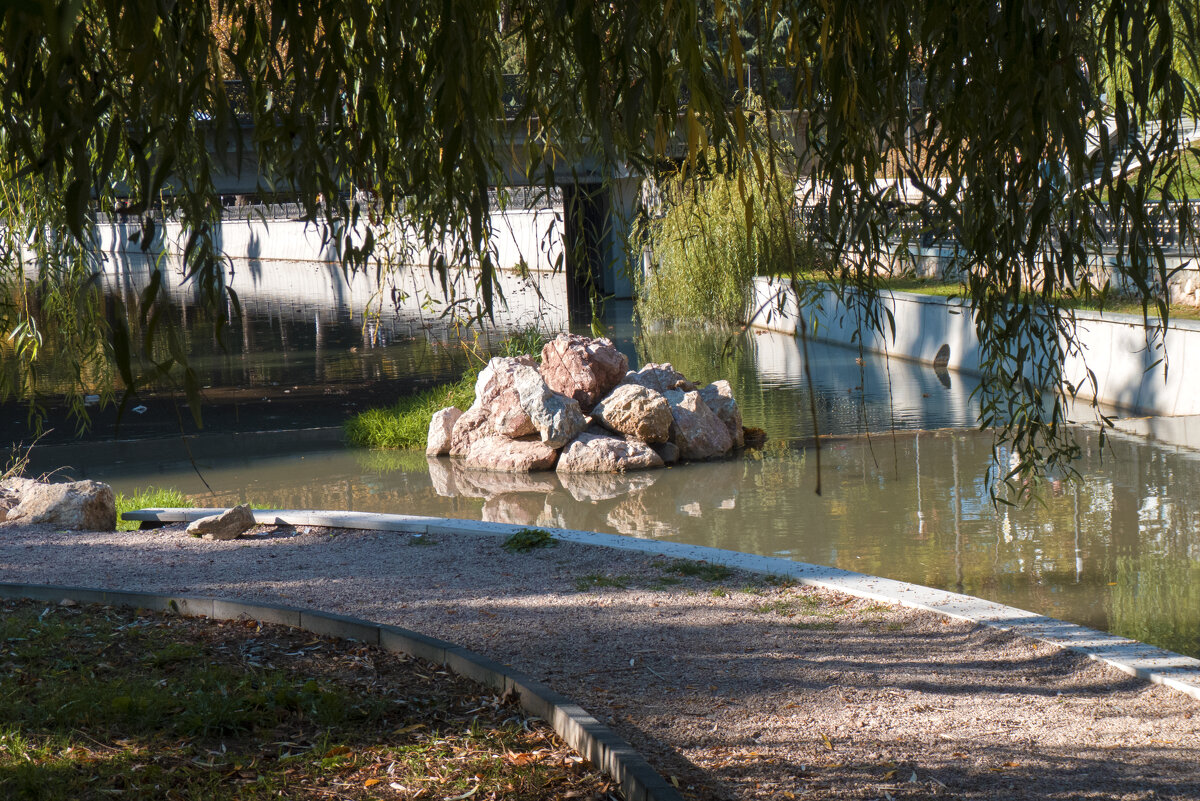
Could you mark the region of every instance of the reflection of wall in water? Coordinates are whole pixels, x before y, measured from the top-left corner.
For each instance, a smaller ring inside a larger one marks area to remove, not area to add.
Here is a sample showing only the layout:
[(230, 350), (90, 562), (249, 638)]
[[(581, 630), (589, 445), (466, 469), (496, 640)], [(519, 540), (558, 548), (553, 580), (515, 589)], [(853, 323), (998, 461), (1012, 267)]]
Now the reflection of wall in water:
[[(243, 315), (220, 337), (177, 260), (166, 260), (163, 267), (164, 287), (188, 340), (193, 365), (205, 371), (207, 383), (253, 385), (270, 382), (334, 382), (405, 378), (445, 369), (428, 366), (447, 361), (443, 351), (461, 349), (461, 341), (476, 342), (486, 351), (503, 332), (534, 326), (547, 332), (561, 331), (566, 324), (565, 283), (561, 275), (534, 272), (523, 277), (501, 272), (494, 323), (465, 326), (466, 318), (479, 312), (477, 291), (468, 275), (455, 275), (448, 294), (425, 269), (409, 267), (389, 277), (380, 289), (371, 274), (345, 274), (339, 265), (319, 262), (235, 261), (228, 264), (224, 278), (237, 295)], [(103, 277), (105, 289), (121, 295), (127, 309), (136, 310), (139, 295), (151, 278), (152, 263), (147, 257), (118, 254), (107, 257)]]
[[(290, 320), (312, 320), (316, 314), (343, 316), (361, 325), (369, 312), (387, 324), (404, 325), (409, 332), (452, 325), (457, 315), (443, 315), (452, 299), (459, 303), (479, 297), (474, 276), (463, 273), (450, 276), (449, 293), (443, 291), (440, 281), (423, 268), (409, 266), (377, 283), (373, 271), (347, 274), (335, 263), (240, 260), (228, 262), (225, 274), (227, 285), (236, 291), (243, 308), (253, 315), (274, 316)], [(565, 283), (558, 274), (531, 272), (523, 277), (510, 272), (499, 272), (500, 296), (496, 303), (497, 324), (507, 328), (537, 325), (560, 331), (565, 324)], [(147, 257), (118, 254), (108, 256), (103, 268), (106, 287), (125, 292), (140, 292), (149, 281), (153, 262)], [(164, 286), (171, 297), (187, 305), (195, 303), (196, 289), (184, 281), (182, 264), (175, 258), (164, 261)], [(459, 310), (458, 318), (476, 309), (468, 303)]]
[(949, 375), (920, 363), (868, 353), (860, 354), (857, 349), (815, 342), (804, 343), (793, 335), (759, 330), (753, 335), (754, 361), (759, 382), (774, 389), (786, 388), (808, 392), (808, 379), (804, 370), (806, 349), (819, 412), (823, 411), (822, 432), (885, 431), (892, 428), (939, 427), (973, 427), (977, 425), (978, 403), (970, 396), (976, 382), (962, 374)]

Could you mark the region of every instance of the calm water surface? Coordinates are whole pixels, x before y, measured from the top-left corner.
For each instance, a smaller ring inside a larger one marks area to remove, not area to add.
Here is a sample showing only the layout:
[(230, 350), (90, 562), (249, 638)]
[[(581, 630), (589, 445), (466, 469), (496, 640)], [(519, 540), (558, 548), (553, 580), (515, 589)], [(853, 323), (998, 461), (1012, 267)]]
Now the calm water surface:
[[(154, 484), (178, 487), (208, 505), (247, 500), (263, 506), (396, 512), (579, 528), (708, 545), (834, 566), (977, 595), (1200, 656), (1200, 455), (1115, 436), (1102, 449), (1095, 434), (1081, 428), (1080, 482), (1048, 481), (1040, 489), (1041, 502), (1022, 508), (991, 505), (992, 437), (969, 429), (977, 418), (969, 379), (911, 363), (868, 357), (859, 362), (851, 349), (808, 346), (811, 388), (804, 374), (804, 351), (788, 336), (667, 329), (638, 332), (627, 306), (610, 308), (605, 325), (633, 364), (668, 360), (697, 382), (730, 379), (748, 424), (768, 430), (768, 447), (729, 461), (620, 476), (511, 476), (464, 471), (446, 459), (427, 460), (422, 454), (360, 451), (338, 447), (306, 448), (287, 436), (257, 440), (252, 452), (199, 453), (196, 464), (214, 493), (210, 494), (175, 443), (146, 444), (136, 459), (113, 462), (112, 450), (46, 451), (47, 458), (72, 462), (72, 474), (109, 481), (119, 492)], [(211, 380), (235, 382), (274, 381), (271, 370), (288, 361), (288, 381), (328, 382), (331, 362), (345, 374), (360, 375), (371, 335), (346, 301), (314, 293), (294, 316), (281, 305), (298, 299), (282, 290), (265, 315), (250, 320), (239, 344), (248, 361), (276, 366)], [(375, 331), (404, 331), (405, 342), (377, 342), (383, 348), (427, 348), (447, 331), (419, 325), (399, 330), (399, 315), (378, 320)], [(285, 345), (277, 333), (311, 315), (331, 321), (320, 343), (293, 334)], [(412, 365), (434, 378), (454, 374), (453, 361), (411, 357)], [(565, 317), (554, 311), (539, 318), (561, 328)], [(819, 452), (810, 445), (815, 431), (827, 436)], [(405, 375), (404, 358), (391, 361), (398, 380)]]

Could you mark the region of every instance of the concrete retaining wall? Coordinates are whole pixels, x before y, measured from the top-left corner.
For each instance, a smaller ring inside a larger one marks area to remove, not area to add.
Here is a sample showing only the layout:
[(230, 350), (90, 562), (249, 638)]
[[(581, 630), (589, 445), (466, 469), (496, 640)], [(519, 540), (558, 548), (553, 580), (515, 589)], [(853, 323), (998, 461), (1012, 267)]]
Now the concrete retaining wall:
[[(323, 225), (285, 219), (226, 220), (217, 230), (217, 243), (225, 255), (233, 259), (337, 262), (337, 247), (327, 239)], [(553, 209), (520, 209), (493, 213), (493, 236), (498, 268), (512, 271), (523, 264), (534, 270), (552, 270), (562, 255), (562, 229), (561, 212)], [(130, 242), (130, 236), (140, 231), (138, 224), (110, 223), (97, 226), (97, 250), (108, 253), (141, 252), (140, 245)], [(181, 254), (183, 250), (182, 226), (175, 221), (163, 224), (151, 247), (151, 253)], [(411, 252), (407, 261), (413, 264), (428, 264), (429, 251), (421, 248), (415, 234), (401, 231)]]
[[(1069, 357), (1062, 366), (1062, 378), (1080, 387), (1079, 399), (1096, 401), (1135, 415), (1175, 416), (1200, 414), (1200, 372), (1184, 370), (1190, 359), (1200, 361), (1200, 322), (1172, 320), (1157, 350), (1148, 350), (1142, 319), (1134, 315), (1080, 311), (1075, 314), (1082, 355)], [(881, 334), (860, 325), (854, 314), (839, 303), (833, 291), (822, 288), (806, 299), (802, 316), (796, 296), (788, 282), (759, 277), (755, 282), (749, 322), (754, 326), (797, 336), (801, 317), (812, 340), (856, 347), (861, 335), (864, 350), (931, 364), (946, 347), (948, 369), (978, 374), (982, 355), (970, 310), (959, 300), (904, 292), (888, 292), (879, 300), (895, 320), (895, 336)], [(1085, 379), (1087, 368), (1095, 372), (1096, 392)]]

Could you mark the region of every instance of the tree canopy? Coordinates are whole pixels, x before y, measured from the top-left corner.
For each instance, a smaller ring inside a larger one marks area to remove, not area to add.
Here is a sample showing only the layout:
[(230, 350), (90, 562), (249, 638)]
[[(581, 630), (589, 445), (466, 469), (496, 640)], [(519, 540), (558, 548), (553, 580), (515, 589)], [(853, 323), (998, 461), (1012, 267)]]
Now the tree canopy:
[[(113, 360), (126, 390), (139, 386), (139, 369), (179, 371), (191, 391), (195, 381), (152, 282), (137, 309), (138, 333), (99, 313), (90, 286), (95, 211), (142, 221), (144, 239), (153, 235), (155, 205), (182, 219), (187, 233), (185, 268), (218, 319), (230, 308), (216, 232), (221, 208), (214, 177), (253, 162), (265, 190), (295, 193), (309, 219), (326, 221), (349, 270), (387, 263), (384, 232), (399, 219), (414, 225), (433, 252), (433, 271), (476, 270), (484, 309), (494, 303), (488, 191), (514, 177), (537, 185), (569, 180), (552, 166), (577, 160), (654, 175), (672, 162), (692, 181), (722, 171), (793, 201), (796, 178), (823, 212), (804, 233), (825, 255), (822, 267), (866, 325), (888, 325), (875, 300), (890, 241), (903, 237), (893, 190), (875, 180), (889, 171), (924, 187), (933, 213), (954, 231), (983, 350), (982, 420), (1018, 446), (1026, 468), (1070, 457), (1056, 370), (1077, 340), (1062, 301), (1104, 288), (1090, 266), (1103, 241), (1098, 210), (1114, 224), (1117, 268), (1151, 312), (1167, 317), (1167, 261), (1150, 233), (1155, 213), (1178, 200), (1162, 190), (1181, 119), (1198, 117), (1195, 0), (630, 0), (612, 4), (585, 0), (310, 0), (212, 0), (207, 4), (143, 0), (12, 0), (0, 6), (0, 205), (4, 335), (22, 369), (3, 391), (35, 394), (45, 328), (56, 328), (61, 357), (77, 365), (81, 393), (101, 360)], [(504, 68), (521, 72), (515, 94)], [(1154, 127), (1149, 143), (1129, 134)]]

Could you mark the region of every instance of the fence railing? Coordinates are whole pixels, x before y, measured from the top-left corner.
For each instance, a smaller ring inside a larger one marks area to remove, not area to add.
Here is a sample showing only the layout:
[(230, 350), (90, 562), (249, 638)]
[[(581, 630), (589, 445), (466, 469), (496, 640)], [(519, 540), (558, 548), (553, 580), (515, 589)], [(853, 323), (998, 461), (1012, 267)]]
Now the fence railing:
[[(301, 202), (277, 197), (266, 198), (250, 194), (231, 194), (222, 196), (221, 222), (256, 220), (299, 220), (306, 216), (306, 208)], [(557, 210), (562, 208), (562, 189), (530, 186), (521, 186), (503, 190), (489, 189), (489, 208), (493, 213), (503, 210), (514, 211)], [(95, 219), (98, 224), (140, 223), (147, 215), (157, 223), (176, 218), (167, 204), (157, 204), (143, 212), (135, 214), (96, 212)], [(373, 203), (370, 196), (360, 193), (357, 197), (358, 202), (368, 207)], [(345, 192), (340, 199), (350, 201), (353, 195)], [(402, 203), (398, 213), (403, 217), (404, 207)]]
[[(1157, 246), (1168, 252), (1200, 253), (1200, 200), (1146, 207), (1150, 223), (1148, 235), (1140, 238), (1139, 244), (1146, 246)], [(899, 204), (888, 211), (887, 227), (892, 231), (894, 243), (906, 238), (909, 243), (928, 248), (953, 245), (957, 240), (957, 232), (951, 223), (936, 216), (928, 206)], [(1105, 206), (1095, 206), (1091, 212), (1096, 238), (1103, 248), (1115, 248), (1122, 240), (1126, 247), (1137, 241), (1128, 220), (1114, 220)], [(828, 226), (828, 210), (820, 204), (800, 207), (796, 215), (796, 222), (812, 230)]]

